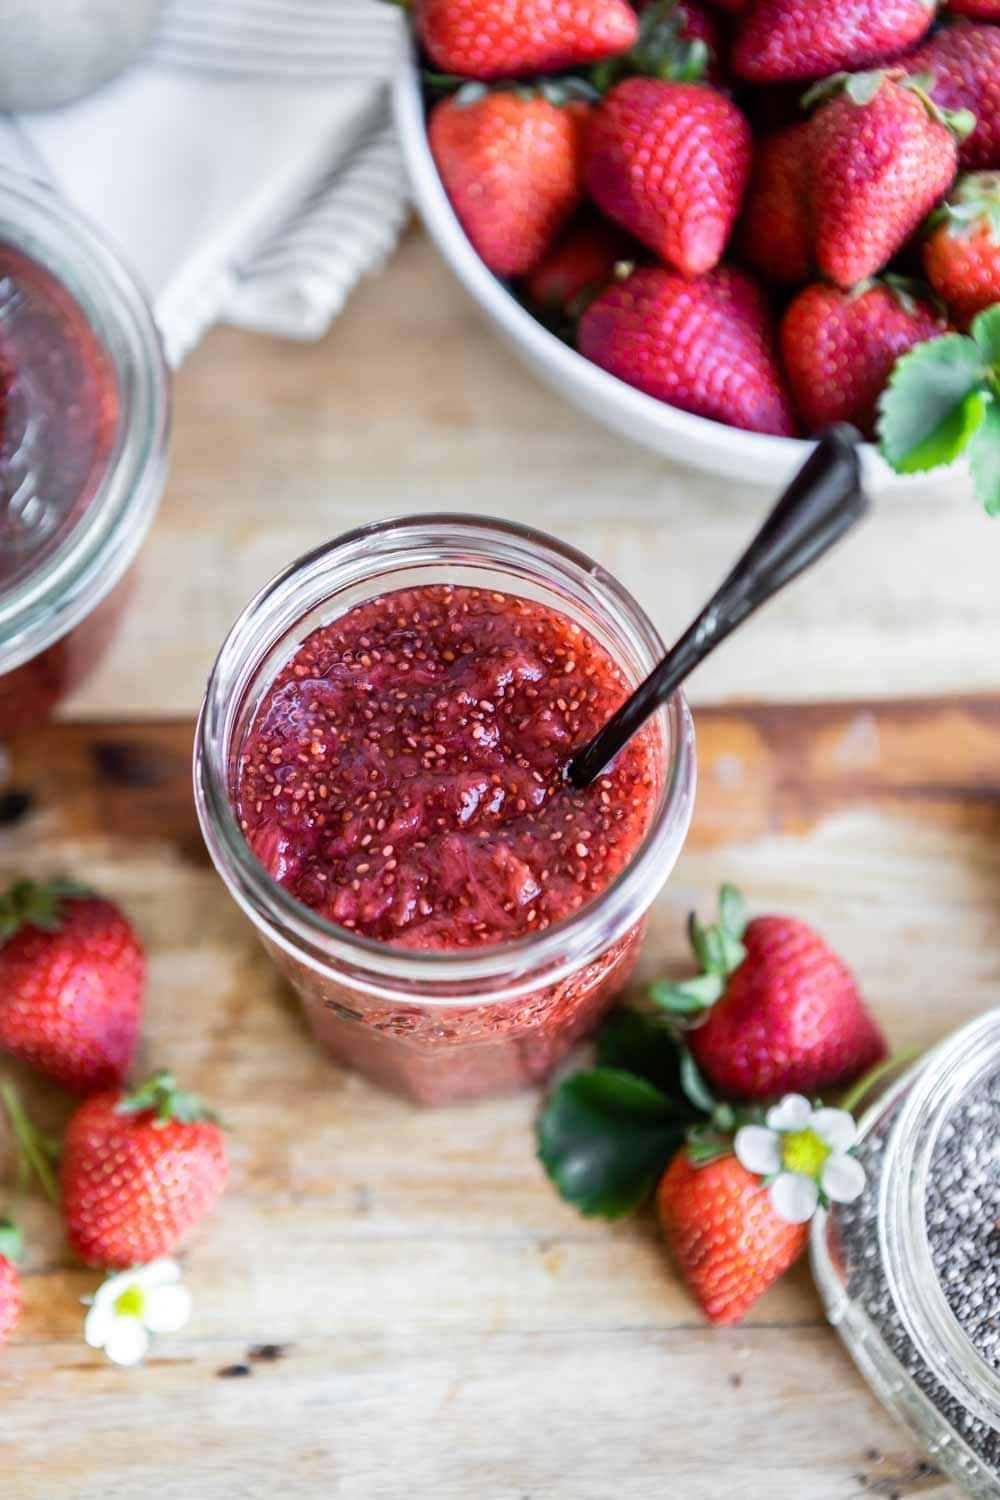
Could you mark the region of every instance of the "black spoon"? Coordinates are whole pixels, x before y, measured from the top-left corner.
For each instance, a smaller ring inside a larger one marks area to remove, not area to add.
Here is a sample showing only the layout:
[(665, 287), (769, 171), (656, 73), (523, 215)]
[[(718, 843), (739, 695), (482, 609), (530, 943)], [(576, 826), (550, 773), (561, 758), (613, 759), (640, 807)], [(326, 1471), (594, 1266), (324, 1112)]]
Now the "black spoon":
[(827, 428), (809, 457), (768, 516), (757, 535), (708, 604), (658, 666), (588, 743), (576, 752), (566, 766), (566, 777), (577, 788), (589, 785), (657, 708), (664, 704), (686, 678), (749, 615), (824, 554), (867, 512), (870, 503), (862, 488), (858, 449), (860, 434), (844, 423)]

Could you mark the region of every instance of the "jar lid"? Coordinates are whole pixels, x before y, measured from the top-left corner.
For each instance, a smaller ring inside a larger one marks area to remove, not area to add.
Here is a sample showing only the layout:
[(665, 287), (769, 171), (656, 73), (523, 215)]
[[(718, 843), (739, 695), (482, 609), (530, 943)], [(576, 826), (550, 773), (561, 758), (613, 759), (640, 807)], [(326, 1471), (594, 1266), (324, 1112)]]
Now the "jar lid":
[(139, 285), (96, 231), (50, 188), (23, 175), (0, 169), (0, 674), (13, 670), (61, 638), (95, 608), (131, 563), (153, 519), (163, 485), (169, 417), (169, 379), (152, 314)]

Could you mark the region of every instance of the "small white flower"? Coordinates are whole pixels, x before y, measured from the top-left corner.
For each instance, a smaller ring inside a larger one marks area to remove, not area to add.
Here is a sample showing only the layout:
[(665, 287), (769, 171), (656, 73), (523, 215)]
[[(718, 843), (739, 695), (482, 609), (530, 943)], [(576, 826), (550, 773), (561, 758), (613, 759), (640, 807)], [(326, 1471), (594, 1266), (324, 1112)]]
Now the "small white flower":
[(858, 1135), (854, 1118), (844, 1110), (822, 1107), (815, 1110), (803, 1095), (789, 1094), (767, 1112), (765, 1125), (745, 1125), (737, 1131), (734, 1144), (737, 1157), (746, 1170), (768, 1179), (771, 1202), (778, 1215), (790, 1223), (804, 1223), (811, 1218), (822, 1196), (824, 1201), (850, 1203), (864, 1190), (865, 1174), (861, 1164), (851, 1153)]
[(151, 1334), (176, 1332), (188, 1321), (191, 1307), (190, 1295), (181, 1283), (181, 1268), (171, 1259), (159, 1259), (148, 1264), (111, 1276), (98, 1288), (85, 1319), (84, 1334), (86, 1343), (93, 1348), (103, 1348), (109, 1360), (121, 1365), (135, 1365), (143, 1359), (148, 1349)]

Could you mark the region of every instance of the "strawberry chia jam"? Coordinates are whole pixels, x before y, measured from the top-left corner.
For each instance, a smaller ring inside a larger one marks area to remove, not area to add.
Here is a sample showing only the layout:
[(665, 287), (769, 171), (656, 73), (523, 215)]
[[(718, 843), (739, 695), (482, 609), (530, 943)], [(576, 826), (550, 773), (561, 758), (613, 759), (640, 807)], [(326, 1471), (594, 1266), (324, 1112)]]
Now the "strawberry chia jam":
[(291, 565), (249, 605), (224, 644), (208, 686), (196, 743), (195, 790), (202, 830), (218, 870), (301, 997), (316, 1038), (337, 1060), (419, 1103), (438, 1103), (507, 1091), (542, 1081), (576, 1041), (594, 1026), (634, 970), (649, 905), (676, 859), (690, 818), (694, 783), (693, 739), (687, 707), (678, 695), (589, 788), (579, 791), (565, 780), (564, 766), (662, 654), (662, 644), (636, 603), (597, 565), (548, 536), (503, 522), (449, 515), (405, 518), (359, 529)]
[(159, 497), (167, 415), (166, 379), (158, 339), (142, 295), (91, 229), (44, 187), (0, 169), (0, 735), (36, 727), (95, 664), (113, 632), (125, 597), (119, 582), (144, 533)]
[(544, 605), (500, 592), (434, 585), (378, 596), (310, 635), (271, 686), (244, 747), (239, 790), (241, 821), (249, 843), (270, 874), (301, 901), (333, 922), (376, 940), (418, 949), (451, 950), (521, 938), (569, 915), (615, 878), (646, 832), (658, 789), (648, 736), (637, 736), (599, 781), (582, 791), (568, 786), (562, 772), (570, 754), (601, 726), (626, 696), (626, 683), (606, 651), (578, 625)]

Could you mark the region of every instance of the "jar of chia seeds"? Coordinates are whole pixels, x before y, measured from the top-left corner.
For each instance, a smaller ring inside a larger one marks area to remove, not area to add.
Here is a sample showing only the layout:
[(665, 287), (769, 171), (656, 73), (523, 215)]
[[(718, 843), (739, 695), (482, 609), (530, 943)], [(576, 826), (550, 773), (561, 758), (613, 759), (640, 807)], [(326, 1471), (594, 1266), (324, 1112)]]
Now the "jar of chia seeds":
[(914, 1433), (932, 1460), (972, 1497), (1000, 1497), (1000, 1010), (994, 1010), (961, 1029), (912, 1067), (862, 1119), (857, 1153), (867, 1172), (867, 1189), (858, 1201), (816, 1214), (811, 1239), (813, 1271), (831, 1321), (874, 1392)]

